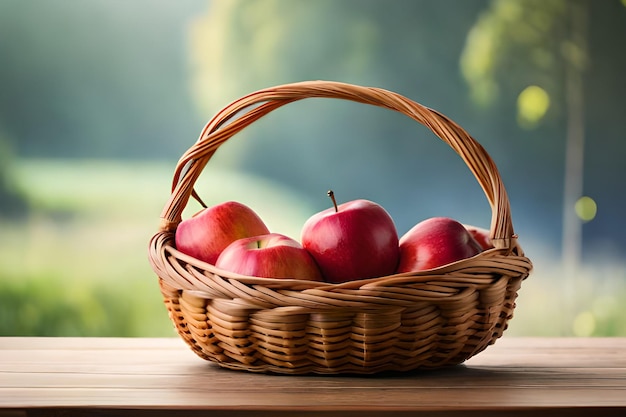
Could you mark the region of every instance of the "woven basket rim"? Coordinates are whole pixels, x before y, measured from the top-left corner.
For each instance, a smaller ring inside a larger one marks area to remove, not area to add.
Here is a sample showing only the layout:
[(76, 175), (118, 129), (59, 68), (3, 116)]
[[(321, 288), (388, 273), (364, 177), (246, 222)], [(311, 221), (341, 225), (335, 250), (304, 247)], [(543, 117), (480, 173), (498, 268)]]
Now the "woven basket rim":
[[(507, 259), (507, 264), (512, 259), (518, 259), (521, 266), (520, 271), (526, 268), (522, 266), (527, 262), (527, 258), (522, 254), (509, 254), (507, 249), (492, 248), (483, 251), (476, 255), (434, 268), (410, 272), (396, 273), (383, 277), (362, 278), (339, 283), (333, 283), (322, 281), (316, 281), (293, 278), (279, 278), (257, 277), (240, 274), (222, 269), (205, 261), (199, 260), (178, 250), (171, 244), (166, 244), (161, 247), (173, 257), (193, 267), (213, 275), (235, 280), (247, 285), (261, 285), (268, 288), (283, 288), (287, 287), (298, 290), (309, 289), (327, 290), (331, 291), (352, 288), (362, 288), (383, 287), (387, 285), (397, 285), (404, 280), (412, 282), (427, 282), (438, 276), (444, 278), (457, 271), (462, 271), (475, 262), (488, 256), (493, 259)], [(158, 232), (155, 237), (171, 238), (172, 231)], [(491, 278), (485, 277), (483, 282), (490, 282)], [(151, 246), (161, 246), (157, 244)]]

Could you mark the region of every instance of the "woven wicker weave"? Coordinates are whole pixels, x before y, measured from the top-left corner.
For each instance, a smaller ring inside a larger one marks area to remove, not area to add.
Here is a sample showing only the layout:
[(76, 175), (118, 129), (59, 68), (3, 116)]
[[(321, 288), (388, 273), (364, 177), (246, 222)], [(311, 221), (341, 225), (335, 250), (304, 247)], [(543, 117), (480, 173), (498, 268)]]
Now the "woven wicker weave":
[[(384, 90), (334, 82), (315, 81), (284, 85), (258, 91), (235, 101), (220, 111), (204, 128), (199, 139), (181, 158), (174, 174), (172, 193), (163, 211), (160, 229), (150, 242), (149, 259), (157, 275), (168, 312), (179, 334), (199, 356), (231, 369), (290, 374), (319, 373), (370, 373), (443, 367), (460, 363), (483, 350), (501, 336), (512, 316), (518, 289), (533, 267), (517, 242), (511, 222), (509, 200), (495, 164), (483, 148), (459, 126), (441, 114), (395, 93)], [(476, 256), (433, 270), (334, 284), (293, 280), (246, 277), (220, 270), (177, 251), (174, 245), (174, 233), (190, 197), (197, 197), (193, 187), (204, 167), (219, 147), (234, 135), (266, 114), (286, 104), (311, 97), (343, 99), (383, 107), (403, 113), (429, 128), (461, 156), (482, 187), (492, 209), (491, 235), (495, 247)]]

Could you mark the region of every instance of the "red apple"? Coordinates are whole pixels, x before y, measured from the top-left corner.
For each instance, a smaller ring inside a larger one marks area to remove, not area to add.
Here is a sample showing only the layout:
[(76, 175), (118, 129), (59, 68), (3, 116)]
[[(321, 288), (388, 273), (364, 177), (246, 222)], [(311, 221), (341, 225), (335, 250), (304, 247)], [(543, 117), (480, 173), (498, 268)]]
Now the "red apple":
[(397, 273), (412, 272), (436, 268), (456, 261), (474, 256), (482, 251), (481, 247), (461, 223), (446, 217), (433, 217), (425, 220), (417, 224), (400, 238), (399, 244), (400, 250), (400, 258)]
[(270, 233), (268, 229), (262, 220), (252, 209), (245, 205), (234, 201), (228, 201), (202, 210), (189, 219), (185, 219), (178, 225), (175, 235), (176, 248), (180, 251), (197, 259), (214, 264), (224, 248), (234, 241), (243, 238)]
[(479, 244), (481, 246), (482, 250), (486, 250), (494, 248), (490, 235), (490, 231), (486, 229), (480, 227), (464, 224), (464, 226), (469, 232), (472, 236)]
[(332, 283), (339, 283), (353, 280), (383, 276), (393, 274), (397, 265), (399, 254), (397, 230), (391, 217), (384, 208), (373, 202), (361, 199), (337, 205), (333, 193), (328, 191), (334, 206), (311, 216), (304, 224), (301, 237), (303, 246), (314, 257), (326, 280)]
[(300, 243), (293, 239), (284, 235), (276, 233), (271, 233), (263, 235), (236, 240), (224, 249), (218, 258), (216, 264), (218, 268), (244, 275), (271, 278), (288, 278), (318, 281), (322, 281), (323, 277), (317, 265), (311, 255), (304, 249)]

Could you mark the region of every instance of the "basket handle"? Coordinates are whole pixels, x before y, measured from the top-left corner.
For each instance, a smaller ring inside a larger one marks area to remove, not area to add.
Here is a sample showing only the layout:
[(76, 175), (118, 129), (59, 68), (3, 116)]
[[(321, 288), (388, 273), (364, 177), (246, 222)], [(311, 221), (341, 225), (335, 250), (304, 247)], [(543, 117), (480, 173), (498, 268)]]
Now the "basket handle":
[(249, 125), (272, 111), (289, 103), (307, 98), (329, 98), (342, 99), (386, 108), (405, 114), (425, 126), (457, 152), (465, 162), (483, 189), (492, 211), (490, 232), (495, 248), (512, 250), (517, 245), (510, 214), (510, 205), (507, 194), (496, 165), (483, 147), (462, 128), (444, 115), (391, 91), (378, 88), (366, 87), (331, 81), (306, 81), (263, 89), (237, 99), (217, 113), (204, 127), (196, 143), (182, 155), (177, 165), (172, 184), (172, 193), (162, 212), (160, 230), (173, 232), (181, 220), (182, 213), (190, 197), (194, 196), (202, 204), (193, 187), (203, 169), (218, 148), (230, 138)]

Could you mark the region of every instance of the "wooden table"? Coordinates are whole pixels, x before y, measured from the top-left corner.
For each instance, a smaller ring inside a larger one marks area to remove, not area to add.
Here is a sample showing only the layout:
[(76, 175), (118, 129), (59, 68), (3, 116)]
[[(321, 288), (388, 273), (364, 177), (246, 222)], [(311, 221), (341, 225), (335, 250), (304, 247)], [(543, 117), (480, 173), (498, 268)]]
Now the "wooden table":
[(86, 415), (157, 416), (312, 416), (316, 415), (351, 416), (425, 415), (434, 416), (540, 416), (626, 416), (626, 338), (551, 338), (504, 338), (461, 366), (437, 371), (371, 376), (284, 376), (257, 374), (224, 369), (198, 358), (178, 338), (0, 338), (0, 417), (35, 416), (82, 416)]

